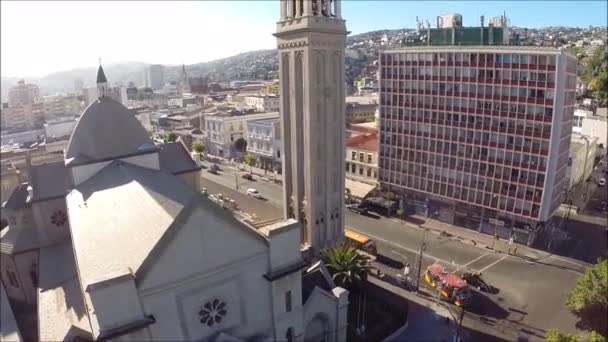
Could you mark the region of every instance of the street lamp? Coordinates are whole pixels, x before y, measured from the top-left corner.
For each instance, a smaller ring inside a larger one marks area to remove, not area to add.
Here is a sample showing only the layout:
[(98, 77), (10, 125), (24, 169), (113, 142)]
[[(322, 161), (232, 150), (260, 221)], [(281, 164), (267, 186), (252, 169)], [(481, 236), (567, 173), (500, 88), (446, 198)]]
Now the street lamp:
[[(494, 224), (493, 222), (494, 232), (494, 236), (492, 245), (492, 249), (493, 251), (495, 247), (495, 243), (498, 237), (497, 234), (497, 226), (496, 221)], [(495, 193), (492, 197), (492, 199), (496, 198), (499, 196), (496, 194)]]

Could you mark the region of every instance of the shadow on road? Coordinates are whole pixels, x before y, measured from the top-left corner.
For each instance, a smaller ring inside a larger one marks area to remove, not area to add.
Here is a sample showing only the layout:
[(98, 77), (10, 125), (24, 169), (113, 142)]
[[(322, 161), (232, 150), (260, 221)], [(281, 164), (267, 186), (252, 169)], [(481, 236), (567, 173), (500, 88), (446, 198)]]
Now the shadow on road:
[(510, 313), (484, 294), (476, 291), (471, 291), (472, 295), (471, 302), (467, 307), (467, 311), (477, 315), (493, 318), (499, 320), (504, 319), (508, 317)]
[(376, 257), (376, 261), (382, 264), (392, 268), (398, 269), (402, 269), (404, 266), (403, 262), (400, 261), (387, 256), (382, 254), (378, 254)]

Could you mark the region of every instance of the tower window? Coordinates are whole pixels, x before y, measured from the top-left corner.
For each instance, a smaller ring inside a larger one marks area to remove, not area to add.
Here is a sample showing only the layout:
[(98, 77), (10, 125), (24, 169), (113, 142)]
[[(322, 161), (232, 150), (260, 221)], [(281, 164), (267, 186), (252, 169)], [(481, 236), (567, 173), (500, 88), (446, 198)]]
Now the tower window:
[(292, 310), (292, 300), (291, 291), (287, 291), (285, 294), (285, 304), (286, 312), (291, 312)]

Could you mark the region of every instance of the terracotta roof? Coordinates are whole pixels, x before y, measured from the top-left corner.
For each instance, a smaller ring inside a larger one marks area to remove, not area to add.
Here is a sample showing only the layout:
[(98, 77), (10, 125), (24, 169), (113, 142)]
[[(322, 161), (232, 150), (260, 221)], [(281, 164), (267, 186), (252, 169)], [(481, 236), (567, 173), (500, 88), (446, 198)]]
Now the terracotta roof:
[(367, 133), (358, 135), (350, 137), (346, 141), (346, 146), (355, 149), (373, 152), (378, 152), (379, 140), (377, 133)]

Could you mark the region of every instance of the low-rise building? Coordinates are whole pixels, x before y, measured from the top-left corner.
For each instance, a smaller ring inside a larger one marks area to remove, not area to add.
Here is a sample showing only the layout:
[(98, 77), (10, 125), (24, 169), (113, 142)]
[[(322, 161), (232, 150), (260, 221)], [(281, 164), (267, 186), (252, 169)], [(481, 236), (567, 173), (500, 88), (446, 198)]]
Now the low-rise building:
[(252, 120), (247, 122), (247, 152), (257, 157), (257, 166), (265, 170), (281, 172), (281, 143), (280, 120), (277, 113), (276, 117), (272, 118), (257, 120)]
[(568, 164), (567, 173), (569, 180), (569, 187), (572, 187), (581, 182), (583, 182), (591, 176), (593, 169), (593, 164), (597, 151), (598, 143), (597, 145), (598, 139), (595, 137), (590, 137), (579, 134), (572, 134), (570, 146), (570, 150)]
[(218, 113), (205, 115), (205, 129), (207, 137), (205, 146), (208, 153), (225, 158), (234, 158), (239, 155), (235, 148), (235, 142), (242, 138), (246, 140), (246, 121), (273, 118), (278, 117), (278, 113), (259, 113), (239, 115), (228, 113)]
[(251, 95), (244, 97), (244, 101), (247, 105), (255, 108), (259, 111), (270, 112), (279, 112), (279, 97), (274, 95)]
[(366, 96), (351, 96), (346, 98), (346, 119), (347, 123), (354, 123), (367, 122), (374, 121), (375, 117), (375, 113), (378, 107), (378, 102), (376, 97)]
[(595, 116), (587, 116), (583, 121), (580, 133), (586, 136), (597, 138), (598, 140), (597, 142), (600, 148), (607, 148), (608, 130), (608, 121), (606, 117), (599, 116)]
[(44, 125), (46, 139), (50, 138), (57, 139), (70, 136), (77, 122), (76, 118), (64, 118), (60, 119), (57, 119), (49, 121)]
[(374, 129), (368, 129), (368, 131), (360, 134), (353, 135), (346, 140), (346, 157), (345, 172), (346, 178), (352, 180), (374, 185), (378, 183), (378, 143), (379, 145), (378, 131)]
[(593, 112), (584, 109), (578, 108), (574, 110), (573, 126), (573, 130), (572, 128), (573, 133), (581, 133), (582, 131), (582, 125), (585, 118), (593, 116)]

